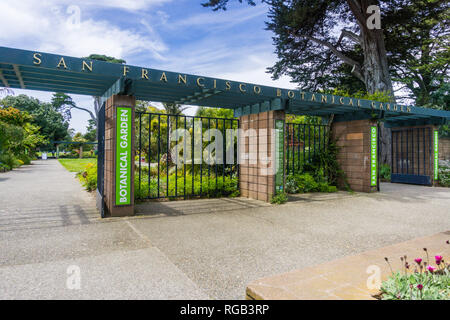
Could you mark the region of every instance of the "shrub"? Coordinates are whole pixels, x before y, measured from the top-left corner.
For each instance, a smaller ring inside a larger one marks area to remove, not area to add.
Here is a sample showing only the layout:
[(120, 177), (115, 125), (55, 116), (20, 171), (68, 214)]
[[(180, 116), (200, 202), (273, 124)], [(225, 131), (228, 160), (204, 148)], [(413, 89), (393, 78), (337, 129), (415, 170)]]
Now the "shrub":
[(335, 186), (328, 186), (328, 188), (327, 192), (329, 193), (333, 193), (338, 191), (337, 187)]
[(337, 187), (329, 184), (326, 177), (323, 175), (323, 171), (319, 170), (316, 174), (316, 176), (312, 176), (310, 173), (306, 173), (293, 175), (288, 175), (286, 178), (286, 192), (290, 194), (300, 193), (315, 192), (320, 192), (329, 193), (338, 191)]
[(19, 161), (20, 159), (23, 163), (23, 164), (27, 165), (31, 164), (31, 157), (25, 154), (21, 154), (20, 156), (19, 154)]
[(391, 179), (391, 169), (389, 165), (387, 164), (381, 164), (380, 167), (380, 177), (382, 181), (390, 181)]
[(97, 165), (90, 163), (86, 165), (85, 170), (82, 172), (78, 174), (79, 178), (83, 185), (88, 191), (92, 191), (96, 190), (97, 186)]
[(303, 173), (305, 174), (297, 175), (295, 177), (296, 182), (297, 181), (298, 188), (300, 193), (304, 193), (318, 191), (319, 187), (318, 183), (315, 180), (313, 176), (312, 176), (308, 173)]
[[(169, 175), (168, 189), (167, 186), (167, 176), (160, 176), (159, 187), (160, 195), (166, 196), (167, 192), (169, 197), (183, 197), (186, 184), (186, 197), (198, 196), (211, 198), (224, 196), (231, 197), (236, 197), (240, 195), (237, 178), (235, 177), (225, 176), (223, 180), (222, 177), (218, 177), (217, 182), (217, 188), (215, 177), (210, 177), (209, 182), (207, 177), (203, 176), (202, 181), (200, 181), (200, 177), (196, 175), (193, 180), (191, 175), (186, 173), (186, 182), (184, 179), (184, 173), (178, 171), (178, 177), (174, 174)], [(139, 180), (138, 175), (135, 175), (135, 198), (158, 197), (158, 181), (157, 177), (150, 177), (150, 184), (149, 186), (148, 175), (144, 175), (141, 171), (141, 183), (139, 187)]]
[(286, 178), (285, 188), (287, 193), (292, 194), (298, 193), (299, 190), (296, 179), (295, 178), (293, 175), (288, 175)]
[(440, 161), (439, 164), (439, 185), (445, 187), (450, 187), (450, 162), (446, 161)]
[(10, 153), (2, 153), (4, 154), (0, 154), (0, 162), (6, 170), (11, 170), (14, 168), (18, 167), (20, 164), (15, 156)]
[(280, 192), (278, 193), (272, 197), (271, 202), (273, 204), (282, 204), (288, 201), (288, 198), (287, 193), (283, 192)]
[[(392, 273), (388, 279), (382, 283), (380, 298), (384, 300), (446, 300), (450, 299), (450, 264), (446, 263), (442, 256), (435, 256), (435, 267), (429, 261), (427, 249), (423, 248), (427, 256), (427, 261), (423, 263), (421, 258), (415, 258), (412, 266), (408, 263), (406, 255), (400, 258), (403, 266), (403, 271)], [(386, 261), (390, 266), (388, 258), (385, 258)], [(414, 272), (410, 271), (414, 266)]]

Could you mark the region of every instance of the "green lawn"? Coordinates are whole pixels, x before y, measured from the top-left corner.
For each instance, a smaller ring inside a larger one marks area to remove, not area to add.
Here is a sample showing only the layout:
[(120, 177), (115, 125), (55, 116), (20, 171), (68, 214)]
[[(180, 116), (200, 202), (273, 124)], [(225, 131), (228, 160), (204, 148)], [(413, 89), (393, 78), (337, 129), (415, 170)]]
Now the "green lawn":
[(59, 159), (59, 161), (68, 171), (73, 172), (79, 172), (84, 170), (86, 165), (90, 163), (94, 164), (98, 163), (96, 158), (89, 158), (87, 159)]

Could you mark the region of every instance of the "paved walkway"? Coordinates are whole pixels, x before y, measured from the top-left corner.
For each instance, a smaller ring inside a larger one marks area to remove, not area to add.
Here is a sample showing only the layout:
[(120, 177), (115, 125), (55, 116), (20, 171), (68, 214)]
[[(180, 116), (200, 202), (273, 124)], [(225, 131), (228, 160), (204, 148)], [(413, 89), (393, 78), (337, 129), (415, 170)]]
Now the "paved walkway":
[[(25, 166), (7, 173), (0, 174), (0, 299), (196, 299), (209, 297), (182, 272), (157, 248), (149, 244), (147, 240), (140, 235), (128, 221), (117, 219), (101, 220), (95, 206), (94, 196), (84, 191), (74, 174), (67, 171), (56, 160), (34, 161), (32, 166)], [(80, 268), (81, 290), (68, 289), (66, 283), (71, 276), (66, 273), (72, 265)]]
[[(95, 210), (94, 200), (58, 162), (49, 160), (0, 175), (0, 299), (27, 298), (95, 298), (197, 299), (201, 298), (226, 299), (245, 299), (245, 286), (257, 279), (302, 268), (415, 238), (450, 230), (450, 189), (384, 184), (380, 194), (350, 194), (346, 193), (302, 195), (296, 196), (287, 204), (279, 206), (243, 199), (217, 199), (178, 201), (149, 204), (140, 208), (138, 217), (100, 220)], [(79, 265), (81, 273), (81, 290), (70, 290), (66, 288), (67, 268), (71, 265)]]
[[(427, 248), (431, 264), (436, 267), (434, 256), (439, 255), (445, 258), (450, 257), (450, 246), (446, 242), (450, 240), (450, 231), (429, 236), (418, 238), (389, 246), (376, 249), (306, 268), (257, 280), (247, 286), (247, 299), (254, 300), (375, 300), (380, 293), (381, 283), (391, 275), (391, 271), (405, 273), (404, 262), (399, 258), (406, 256), (410, 267), (408, 272), (413, 272), (418, 269), (414, 259), (421, 258), (427, 262), (427, 257), (422, 248)], [(389, 260), (390, 268), (385, 260), (386, 256)]]
[(39, 160), (28, 166), (24, 166), (9, 172), (0, 174), (0, 227), (2, 231), (34, 229), (45, 227), (51, 227), (89, 224), (99, 217), (95, 207), (95, 200), (90, 194), (85, 192), (79, 182), (74, 178), (74, 174), (69, 172), (56, 160)]

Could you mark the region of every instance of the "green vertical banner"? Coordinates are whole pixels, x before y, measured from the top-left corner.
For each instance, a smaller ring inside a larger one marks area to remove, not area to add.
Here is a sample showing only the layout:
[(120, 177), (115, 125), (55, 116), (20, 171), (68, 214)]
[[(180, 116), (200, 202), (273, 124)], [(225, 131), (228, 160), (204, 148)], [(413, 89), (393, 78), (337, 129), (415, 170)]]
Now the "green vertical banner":
[(370, 133), (370, 162), (371, 186), (377, 186), (378, 177), (377, 174), (377, 156), (378, 142), (377, 140), (378, 136), (377, 131), (377, 127), (372, 125)]
[(131, 205), (131, 182), (132, 172), (131, 173), (132, 164), (132, 109), (128, 107), (117, 107), (116, 124), (116, 176), (115, 180), (116, 186), (115, 206), (126, 205)]
[(276, 170), (275, 177), (275, 191), (276, 193), (284, 191), (284, 120), (275, 120), (275, 155), (276, 159), (275, 170)]
[(438, 132), (436, 129), (434, 132), (434, 180), (437, 181), (439, 177), (439, 149)]

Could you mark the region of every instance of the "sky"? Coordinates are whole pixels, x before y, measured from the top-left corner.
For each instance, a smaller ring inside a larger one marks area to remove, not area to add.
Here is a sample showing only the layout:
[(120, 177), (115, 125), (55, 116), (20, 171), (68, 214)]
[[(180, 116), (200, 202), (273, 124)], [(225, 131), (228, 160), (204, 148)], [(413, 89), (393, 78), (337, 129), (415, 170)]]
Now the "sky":
[[(274, 81), (265, 70), (276, 62), (272, 38), (273, 34), (265, 29), (268, 7), (259, 3), (255, 8), (232, 0), (227, 11), (214, 11), (200, 5), (207, 0), (70, 0), (2, 0), (0, 14), (0, 46), (10, 47), (78, 57), (84, 57), (94, 53), (112, 56), (126, 60), (127, 64), (145, 67), (200, 75), (286, 88), (296, 88), (287, 77)], [(70, 125), (77, 132), (85, 132), (89, 116), (86, 112), (73, 110)], [(14, 89), (15, 95), (22, 94), (33, 96), (43, 101), (50, 101), (53, 93)], [(93, 110), (93, 100), (90, 96), (71, 95), (78, 106)], [(185, 113), (194, 115), (196, 107), (191, 107)]]

